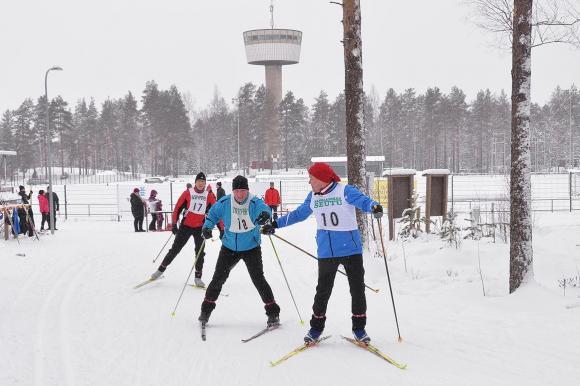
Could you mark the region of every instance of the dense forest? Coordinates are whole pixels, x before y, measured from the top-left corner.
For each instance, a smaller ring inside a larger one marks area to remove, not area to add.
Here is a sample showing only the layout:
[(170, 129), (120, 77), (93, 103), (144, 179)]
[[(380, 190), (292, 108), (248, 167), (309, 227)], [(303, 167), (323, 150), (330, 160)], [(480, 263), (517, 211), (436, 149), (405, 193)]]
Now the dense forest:
[[(222, 172), (235, 168), (238, 160), (238, 133), (240, 165), (246, 168), (269, 158), (264, 152), (264, 137), (269, 135), (273, 106), (264, 86), (248, 83), (241, 86), (232, 101), (227, 101), (216, 91), (212, 100), (204, 109), (194, 109), (191, 94), (180, 92), (175, 85), (163, 91), (153, 80), (146, 84), (139, 101), (131, 92), (119, 99), (108, 99), (98, 107), (93, 98), (78, 100), (73, 106), (59, 96), (50, 101), (50, 134), (46, 128), (47, 102), (43, 96), (34, 100), (26, 98), (16, 110), (5, 110), (0, 120), (0, 150), (17, 150), (18, 156), (8, 160), (8, 169), (15, 173), (34, 168), (43, 176), (47, 157), (47, 142), (50, 137), (53, 164), (58, 167), (74, 167), (79, 174), (89, 174), (97, 170), (113, 170), (161, 175), (193, 174), (202, 169), (208, 173)], [(510, 99), (505, 92), (479, 91), (474, 100), (469, 100), (461, 89), (454, 87), (446, 94), (435, 86), (422, 93), (410, 88), (399, 93), (390, 88), (382, 97), (373, 89), (365, 95), (365, 123), (367, 155), (385, 155), (385, 167), (401, 167), (418, 169), (447, 168), (455, 172), (504, 173), (509, 169), (510, 149)], [(284, 95), (278, 108), (281, 131), (282, 152), (279, 156), (278, 168), (305, 167), (312, 156), (331, 156), (346, 155), (345, 114), (344, 93), (331, 97), (322, 90), (310, 106), (290, 91)], [(567, 89), (557, 87), (545, 105), (533, 104), (531, 112), (531, 159), (533, 171), (551, 171), (580, 162), (580, 94), (574, 85)]]

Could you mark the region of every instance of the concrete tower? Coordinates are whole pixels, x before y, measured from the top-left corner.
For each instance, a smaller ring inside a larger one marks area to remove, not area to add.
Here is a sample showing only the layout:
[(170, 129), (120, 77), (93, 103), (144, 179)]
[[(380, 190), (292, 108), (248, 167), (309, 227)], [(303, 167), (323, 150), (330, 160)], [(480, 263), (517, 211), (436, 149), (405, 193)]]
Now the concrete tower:
[(246, 31), (243, 34), (247, 58), (247, 63), (255, 65), (261, 65), (265, 67), (265, 81), (266, 89), (273, 100), (276, 107), (275, 112), (275, 117), (271, 118), (272, 126), (270, 132), (266, 133), (266, 155), (267, 159), (262, 161), (278, 160), (277, 159), (281, 153), (281, 139), (277, 107), (281, 101), (282, 97), (282, 66), (299, 63), (302, 35), (301, 31), (286, 29), (275, 29), (273, 19), (273, 4), (270, 5), (271, 21), (271, 28)]

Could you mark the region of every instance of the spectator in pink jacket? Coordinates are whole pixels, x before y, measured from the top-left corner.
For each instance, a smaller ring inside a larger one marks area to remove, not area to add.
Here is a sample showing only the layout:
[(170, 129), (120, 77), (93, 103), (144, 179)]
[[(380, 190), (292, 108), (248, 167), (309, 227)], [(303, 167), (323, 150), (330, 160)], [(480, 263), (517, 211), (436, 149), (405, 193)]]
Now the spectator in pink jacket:
[(41, 215), (42, 215), (41, 228), (40, 230), (43, 231), (45, 222), (47, 223), (49, 230), (50, 226), (49, 206), (49, 202), (48, 200), (44, 194), (44, 190), (40, 190), (38, 194), (38, 198)]

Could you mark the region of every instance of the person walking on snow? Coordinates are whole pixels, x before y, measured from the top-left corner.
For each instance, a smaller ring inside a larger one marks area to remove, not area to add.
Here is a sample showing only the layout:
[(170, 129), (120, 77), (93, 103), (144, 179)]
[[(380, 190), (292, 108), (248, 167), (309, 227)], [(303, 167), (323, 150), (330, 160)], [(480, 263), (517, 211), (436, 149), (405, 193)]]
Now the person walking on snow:
[[(179, 198), (173, 211), (172, 216), (172, 231), (175, 236), (173, 245), (164, 258), (157, 271), (151, 275), (151, 280), (155, 280), (159, 278), (192, 236), (194, 237), (196, 257), (199, 253), (195, 266), (195, 285), (201, 287), (205, 287), (202, 277), (205, 251), (200, 251), (203, 242), (202, 231), (202, 226), (205, 219), (205, 215), (209, 209), (215, 202), (205, 189), (206, 182), (206, 178), (205, 174), (200, 172), (196, 177), (195, 182), (193, 187), (184, 191)], [(177, 225), (179, 215), (185, 208), (186, 212), (179, 227)]]
[(233, 179), (232, 188), (232, 194), (224, 196), (210, 210), (203, 226), (203, 236), (206, 240), (212, 237), (212, 230), (222, 219), (225, 226), (225, 232), (212, 279), (206, 290), (205, 298), (201, 306), (201, 312), (198, 320), (203, 323), (207, 323), (211, 314), (214, 309), (223, 285), (226, 281), (231, 270), (240, 260), (244, 261), (252, 282), (258, 291), (268, 317), (267, 322), (268, 327), (279, 325), (279, 318), (280, 308), (276, 302), (270, 286), (264, 276), (261, 249), (261, 241), (259, 225), (263, 225), (270, 220), (271, 213), (269, 207), (259, 198), (249, 193), (248, 180), (244, 177), (239, 175)]
[(270, 235), (274, 233), (276, 228), (282, 228), (304, 220), (314, 213), (318, 227), (316, 235), (318, 262), (318, 280), (310, 325), (311, 327), (304, 339), (306, 343), (318, 341), (325, 327), (327, 305), (331, 294), (338, 266), (342, 264), (347, 274), (351, 294), (352, 330), (356, 341), (368, 343), (370, 339), (365, 330), (366, 322), (366, 303), (361, 239), (356, 220), (356, 208), (366, 212), (371, 212), (377, 218), (382, 216), (383, 210), (381, 205), (362, 193), (355, 186), (338, 184), (340, 178), (327, 163), (314, 163), (308, 170), (312, 190), (301, 205), (295, 210), (262, 227), (262, 233)]
[(140, 192), (139, 188), (134, 188), (134, 189), (130, 196), (131, 211), (134, 218), (134, 232), (146, 232), (143, 228), (143, 224), (145, 211), (145, 204), (142, 198), (140, 197), (139, 192)]
[(279, 191), (274, 187), (274, 182), (270, 182), (270, 187), (266, 190), (265, 195), (265, 202), (271, 209), (273, 213), (273, 218), (275, 221), (278, 217), (277, 209), (278, 207), (281, 203)]

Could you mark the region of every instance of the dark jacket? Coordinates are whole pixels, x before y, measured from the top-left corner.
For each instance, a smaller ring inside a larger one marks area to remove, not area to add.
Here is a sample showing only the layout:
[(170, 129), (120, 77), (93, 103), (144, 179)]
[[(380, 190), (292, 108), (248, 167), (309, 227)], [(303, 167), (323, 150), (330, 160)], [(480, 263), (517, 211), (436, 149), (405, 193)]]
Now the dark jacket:
[(133, 216), (139, 217), (143, 217), (144, 215), (144, 205), (143, 201), (139, 195), (135, 193), (131, 193), (130, 197), (131, 209)]
[(29, 200), (31, 199), (32, 193), (31, 191), (28, 195), (24, 190), (20, 190), (22, 191), (19, 191), (18, 195), (21, 197), (23, 205), (24, 204), (29, 204)]
[(217, 189), (217, 199), (218, 201), (223, 197), (225, 196), (225, 191), (220, 185)]
[[(57, 194), (55, 193), (57, 192), (52, 192), (53, 197), (53, 201), (54, 209), (55, 212), (60, 210), (59, 203), (59, 199)], [(50, 203), (50, 197), (48, 192), (44, 194), (46, 195), (45, 196), (49, 203)]]

